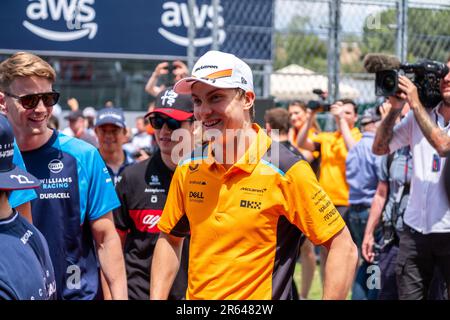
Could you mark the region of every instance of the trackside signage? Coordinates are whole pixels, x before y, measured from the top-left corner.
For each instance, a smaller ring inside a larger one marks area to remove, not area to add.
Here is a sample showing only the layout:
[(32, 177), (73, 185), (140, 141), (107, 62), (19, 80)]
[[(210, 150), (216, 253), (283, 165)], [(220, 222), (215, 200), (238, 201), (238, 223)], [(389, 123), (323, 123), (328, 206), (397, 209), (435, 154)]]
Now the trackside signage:
[[(186, 57), (188, 42), (188, 27), (194, 23), (196, 31), (194, 42), (196, 54), (200, 55), (209, 50), (213, 41), (213, 27), (214, 9), (210, 1), (197, 0), (193, 12), (193, 19), (190, 18), (187, 1), (147, 0), (1, 0), (0, 25), (4, 32), (0, 32), (0, 52), (7, 53), (19, 50), (29, 50), (48, 54), (90, 56), (121, 57), (140, 58), (162, 56)], [(236, 54), (243, 58), (267, 61), (271, 60), (273, 12), (273, 0), (248, 0), (244, 1), (222, 0), (218, 6), (217, 35), (221, 50)]]

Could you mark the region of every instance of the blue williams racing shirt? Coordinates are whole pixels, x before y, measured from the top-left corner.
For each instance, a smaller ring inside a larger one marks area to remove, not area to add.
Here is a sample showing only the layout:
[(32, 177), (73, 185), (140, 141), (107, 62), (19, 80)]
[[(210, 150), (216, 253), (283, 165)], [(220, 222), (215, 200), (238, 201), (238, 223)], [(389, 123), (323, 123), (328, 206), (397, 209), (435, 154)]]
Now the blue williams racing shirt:
[(99, 272), (94, 243), (89, 222), (96, 220), (120, 205), (110, 176), (103, 160), (95, 147), (81, 140), (54, 131), (53, 135), (46, 144), (39, 148), (31, 151), (21, 152), (28, 171), (41, 180), (41, 186), (36, 190), (38, 198), (32, 201), (32, 214), (34, 224), (44, 235), (49, 245), (50, 253), (55, 271), (58, 299), (83, 299), (88, 300), (96, 298), (99, 288)]
[[(11, 206), (11, 207), (15, 208), (19, 206), (36, 198), (36, 194), (34, 190), (32, 189), (28, 189), (24, 190), (18, 190), (12, 191), (8, 199)], [(13, 163), (17, 166), (26, 171), (27, 171), (22, 157), (19, 149), (17, 146), (16, 142), (14, 140), (14, 150)]]

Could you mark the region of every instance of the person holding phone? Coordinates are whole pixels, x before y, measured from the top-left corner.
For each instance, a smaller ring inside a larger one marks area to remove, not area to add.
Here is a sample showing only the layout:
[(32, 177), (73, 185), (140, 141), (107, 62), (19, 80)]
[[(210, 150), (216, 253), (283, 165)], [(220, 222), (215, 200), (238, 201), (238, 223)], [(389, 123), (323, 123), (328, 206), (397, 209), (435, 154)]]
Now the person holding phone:
[(179, 60), (171, 62), (162, 62), (158, 64), (152, 74), (147, 83), (145, 87), (145, 91), (151, 95), (155, 97), (161, 92), (169, 87), (173, 86), (176, 82), (188, 76), (189, 72), (186, 64)]

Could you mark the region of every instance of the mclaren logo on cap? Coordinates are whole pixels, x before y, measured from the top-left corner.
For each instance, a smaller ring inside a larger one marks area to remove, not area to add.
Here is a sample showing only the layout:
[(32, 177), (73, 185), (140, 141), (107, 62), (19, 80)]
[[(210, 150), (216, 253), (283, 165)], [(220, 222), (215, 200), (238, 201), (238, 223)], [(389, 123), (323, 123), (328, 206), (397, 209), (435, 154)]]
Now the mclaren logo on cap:
[(218, 69), (218, 66), (216, 65), (204, 65), (202, 66), (201, 66), (195, 69), (194, 72), (196, 72), (203, 69)]

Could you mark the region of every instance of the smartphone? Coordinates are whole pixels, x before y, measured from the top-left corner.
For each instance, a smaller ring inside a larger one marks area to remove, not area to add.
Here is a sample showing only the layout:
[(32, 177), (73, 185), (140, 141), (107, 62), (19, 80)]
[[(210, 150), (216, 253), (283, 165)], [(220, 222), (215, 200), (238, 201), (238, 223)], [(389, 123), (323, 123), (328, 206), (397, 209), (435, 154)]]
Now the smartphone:
[(168, 68), (167, 66), (168, 73), (166, 74), (165, 81), (165, 86), (168, 87), (173, 86), (174, 84), (174, 80), (175, 76), (173, 72), (174, 71), (174, 67), (173, 63), (169, 61), (168, 64)]

